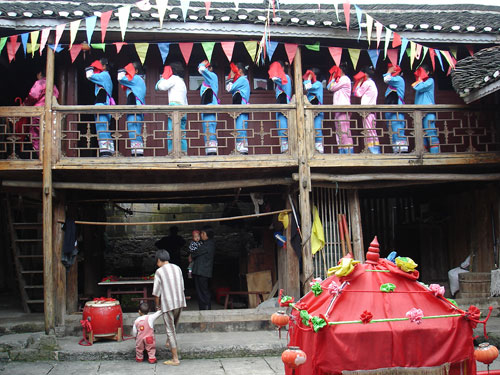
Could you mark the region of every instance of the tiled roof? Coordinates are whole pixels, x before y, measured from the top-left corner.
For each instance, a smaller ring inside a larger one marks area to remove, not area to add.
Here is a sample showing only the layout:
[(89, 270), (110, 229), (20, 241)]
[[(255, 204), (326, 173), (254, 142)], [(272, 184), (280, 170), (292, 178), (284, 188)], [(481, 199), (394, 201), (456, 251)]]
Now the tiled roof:
[[(500, 6), (492, 6), (464, 4), (446, 5), (420, 5), (369, 4), (359, 6), (376, 20), (396, 31), (409, 31), (414, 32), (486, 34), (500, 35)], [(151, 1), (151, 8), (146, 7), (142, 10), (135, 6), (136, 0), (93, 0), (84, 2), (61, 0), (44, 1), (0, 0), (0, 27), (9, 27), (8, 21), (15, 21), (33, 19), (68, 20), (80, 19), (125, 5), (133, 4), (130, 20), (154, 21), (159, 19), (155, 1)], [(209, 16), (206, 17), (204, 1), (190, 1), (186, 22), (256, 24), (264, 24), (268, 10), (268, 1), (239, 1), (237, 9), (234, 2), (222, 2), (212, 1)], [(339, 21), (333, 4), (290, 4), (282, 2), (276, 11), (273, 26), (300, 26), (312, 28), (329, 28), (346, 29), (342, 4), (339, 4)], [(180, 0), (169, 0), (164, 22), (183, 22)], [(351, 5), (350, 26), (353, 30), (358, 28), (354, 6)], [(112, 19), (117, 19), (116, 13)]]
[(466, 102), (476, 100), (494, 91), (498, 90), (500, 81), (500, 45), (482, 50), (469, 57), (465, 58), (457, 62), (456, 68), (452, 73), (452, 82), (453, 86), (459, 95), (464, 98)]

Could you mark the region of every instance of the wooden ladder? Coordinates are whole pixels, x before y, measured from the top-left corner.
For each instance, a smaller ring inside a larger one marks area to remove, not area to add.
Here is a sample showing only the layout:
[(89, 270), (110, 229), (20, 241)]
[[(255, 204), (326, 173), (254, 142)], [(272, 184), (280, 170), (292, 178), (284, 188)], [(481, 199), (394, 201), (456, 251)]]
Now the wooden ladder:
[(4, 200), (5, 212), (10, 235), (12, 256), (21, 299), (21, 303), (23, 308), (26, 313), (30, 313), (34, 305), (42, 305), (36, 310), (40, 312), (44, 302), (43, 295), (43, 254), (42, 223), (39, 222), (37, 212), (41, 212), (40, 207), (35, 207), (35, 213), (31, 212), (31, 215), (27, 215), (24, 199), (20, 196), (15, 196), (19, 199), (15, 210), (12, 203), (13, 196), (7, 195)]

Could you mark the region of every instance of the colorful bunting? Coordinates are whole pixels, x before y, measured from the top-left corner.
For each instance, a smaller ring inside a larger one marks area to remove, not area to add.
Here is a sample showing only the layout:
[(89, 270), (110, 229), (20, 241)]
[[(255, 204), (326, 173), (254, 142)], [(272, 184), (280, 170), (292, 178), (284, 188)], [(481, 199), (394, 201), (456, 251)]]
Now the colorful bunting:
[(119, 8), (118, 11), (119, 25), (120, 25), (122, 40), (123, 42), (127, 28), (130, 12), (131, 7), (129, 4), (128, 6), (124, 6)]
[(413, 65), (415, 57), (416, 51), (416, 43), (412, 41), (410, 41), (410, 69), (413, 69)]
[(416, 43), (416, 52), (415, 57), (418, 61), (419, 60), (421, 56), (422, 48), (424, 46), (420, 45), (422, 44)]
[(348, 48), (349, 55), (350, 55), (353, 66), (355, 70), (356, 70), (360, 54), (361, 50), (359, 49), (354, 49)]
[(7, 49), (9, 61), (10, 64), (15, 57), (15, 55), (21, 44), (22, 43), (18, 42), (17, 43), (18, 35), (14, 35), (9, 37), (9, 40), (7, 44)]
[[(41, 31), (38, 30), (30, 32), (30, 41), (32, 46), (36, 46), (40, 32)], [(31, 52), (32, 56), (33, 58), (34, 56), (34, 52), (39, 48), (32, 48)]]
[(119, 54), (123, 46), (127, 44), (126, 42), (115, 42), (113, 43), (116, 47), (116, 53)]
[(7, 41), (7, 37), (4, 37), (0, 38), (0, 53), (1, 53)]
[(338, 8), (338, 2), (335, 0), (333, 0), (333, 3), (335, 10), (337, 18), (337, 22), (340, 22)]
[(287, 43), (285, 43), (285, 48), (290, 65), (293, 61), (297, 50), (298, 46), (297, 44)]
[(165, 61), (169, 53), (169, 51), (170, 43), (158, 43), (158, 48), (159, 48), (163, 63), (164, 65), (165, 63)]
[(29, 36), (29, 33), (24, 33), (20, 35), (22, 44), (23, 45), (23, 49), (25, 57), (26, 57), (27, 51), (27, 44)]
[(328, 47), (330, 53), (334, 61), (337, 66), (340, 66), (342, 53), (342, 48), (340, 47)]
[(381, 38), (383, 27), (383, 26), (380, 22), (376, 21), (375, 23), (376, 33), (377, 44), (377, 48), (378, 50), (379, 46)]
[(388, 49), (387, 53), (387, 57), (388, 57), (392, 65), (398, 65), (398, 49)]
[(455, 67), (455, 62), (454, 58), (451, 55), (449, 51), (446, 51), (442, 50), (441, 52), (446, 59), (450, 66), (453, 68)]
[(435, 55), (436, 55), (434, 50), (433, 48), (429, 48), (429, 53), (432, 65), (432, 66), (433, 71), (435, 71)]
[(211, 5), (211, 1), (205, 1), (206, 16), (210, 15), (209, 14), (210, 7)]
[(473, 45), (466, 45), (466, 47), (471, 57), (472, 56), (474, 55), (474, 49)]
[(33, 58), (35, 52), (39, 49), (40, 46), (37, 42), (36, 44), (28, 43), (27, 46), (27, 53), (32, 55)]
[(73, 48), (72, 47), (77, 34), (78, 30), (80, 26), (81, 20), (78, 20), (70, 22), (70, 45), (69, 49)]
[(350, 22), (350, 3), (347, 1), (343, 3), (344, 14), (346, 23), (347, 31), (348, 32), (349, 32)]
[(385, 38), (384, 53), (384, 58), (388, 57), (387, 56), (387, 52), (389, 44), (391, 37), (392, 31), (388, 28), (386, 28)]
[(374, 68), (375, 69), (377, 64), (380, 53), (380, 51), (376, 49), (369, 49), (367, 51), (372, 63), (372, 65)]
[(94, 32), (97, 20), (97, 16), (90, 16), (85, 19), (85, 23), (87, 39), (87, 42), (90, 46), (91, 42), (92, 36)]
[(444, 68), (441, 55), (440, 50), (436, 49), (435, 50), (436, 56), (438, 59), (440, 63), (442, 71), (444, 71)]
[(190, 0), (180, 0), (180, 4), (183, 18), (184, 22), (186, 21), (187, 14), (190, 2)]
[(235, 10), (238, 11), (239, 7), (239, 0), (233, 0), (233, 1), (235, 5)]
[[(253, 61), (254, 61), (256, 56), (258, 43), (257, 41), (247, 41), (243, 42), (246, 49), (250, 56), (252, 60)], [(269, 48), (269, 43), (268, 45), (268, 50)], [(274, 42), (272, 43), (276, 43), (278, 42)], [(273, 52), (274, 54), (274, 49)]]
[(164, 27), (163, 26), (163, 22), (164, 18), (168, 3), (168, 0), (156, 0), (157, 7), (159, 16), (160, 24), (160, 28)]
[(93, 43), (92, 45), (91, 43), (91, 48), (95, 49), (99, 49), (100, 50), (105, 51), (106, 44), (102, 43)]
[(58, 45), (64, 30), (66, 26), (66, 24), (60, 24), (56, 26), (55, 44), (53, 45), (55, 46), (54, 50), (57, 50)]
[(399, 59), (398, 65), (401, 65), (402, 57), (403, 59), (404, 51), (405, 51), (409, 41), (407, 39), (403, 37), (402, 39), (401, 46), (401, 51)]
[(42, 55), (44, 49), (48, 39), (51, 29), (52, 28), (44, 28), (46, 29), (42, 29), (40, 41), (40, 55)]
[(273, 55), (278, 45), (278, 42), (274, 41), (268, 41), (267, 46), (267, 50), (269, 57), (269, 61), (271, 61)]
[(193, 42), (189, 42), (185, 43), (180, 43), (178, 44), (182, 54), (186, 63), (186, 65), (188, 65), (191, 54), (193, 47)]
[(63, 47), (58, 45), (57, 47), (55, 44), (49, 44), (48, 46), (57, 53), (58, 53), (65, 49)]
[(450, 46), (449, 49), (450, 47), (450, 51), (452, 55), (452, 56), (456, 58), (457, 57), (458, 47), (456, 46)]
[(372, 33), (373, 25), (373, 19), (370, 15), (366, 14), (366, 22), (367, 34), (368, 44), (370, 47)]
[(361, 37), (362, 31), (361, 22), (362, 24), (362, 10), (356, 5), (354, 5), (357, 19), (359, 31), (357, 39), (358, 43), (360, 38)]
[(140, 60), (142, 65), (144, 65), (145, 60), (149, 45), (149, 43), (135, 43), (135, 48)]
[(320, 42), (316, 42), (313, 44), (305, 45), (306, 48), (313, 51), (320, 51)]
[(230, 41), (228, 42), (221, 42), (221, 45), (225, 54), (228, 59), (229, 62), (231, 62), (235, 43), (234, 41)]
[(399, 34), (395, 32), (394, 33), (392, 45), (393, 48), (395, 48), (401, 45), (401, 38)]
[(211, 60), (213, 52), (215, 46), (215, 42), (201, 42), (202, 47), (206, 55), (209, 62), (211, 62)]
[[(103, 12), (100, 17), (101, 33), (101, 43), (104, 43), (106, 33), (109, 22), (112, 15), (113, 10), (109, 10), (111, 11)], [(90, 41), (87, 42), (90, 44)]]
[(80, 44), (77, 44), (73, 45), (69, 52), (70, 52), (71, 60), (73, 64), (77, 57), (78, 56), (82, 49), (82, 45)]

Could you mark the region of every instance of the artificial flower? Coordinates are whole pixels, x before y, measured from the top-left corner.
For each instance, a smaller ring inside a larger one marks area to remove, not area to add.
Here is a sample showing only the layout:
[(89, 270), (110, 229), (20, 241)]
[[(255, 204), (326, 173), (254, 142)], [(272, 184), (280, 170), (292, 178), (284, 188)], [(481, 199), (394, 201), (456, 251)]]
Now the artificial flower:
[(340, 293), (341, 291), (340, 286), (334, 281), (332, 281), (328, 287), (329, 294), (332, 295), (336, 295)]
[(380, 291), (385, 292), (393, 292), (396, 288), (396, 286), (394, 284), (390, 283), (385, 283), (380, 286)]
[(312, 291), (316, 297), (320, 295), (321, 294), (323, 290), (320, 283), (318, 282), (317, 282), (313, 284), (311, 288)]
[(396, 264), (399, 268), (405, 272), (406, 272), (410, 273), (414, 271), (418, 265), (410, 258), (408, 257), (397, 257), (396, 260)]
[(311, 318), (309, 314), (306, 310), (301, 310), (300, 312), (300, 316), (302, 320), (302, 323), (307, 326), (310, 326), (309, 321)]
[(363, 323), (366, 324), (370, 323), (370, 322), (373, 318), (373, 314), (370, 312), (366, 310), (361, 314), (360, 318)]
[(479, 309), (476, 306), (472, 305), (471, 305), (467, 311), (466, 311), (464, 316), (466, 319), (471, 321), (471, 325), (473, 329), (477, 327), (478, 322), (477, 321), (479, 320), (481, 313)]
[(421, 309), (413, 308), (406, 313), (406, 317), (409, 318), (410, 322), (418, 324), (421, 324), (423, 316), (424, 316), (423, 312)]
[(429, 285), (430, 292), (431, 291), (432, 291), (436, 297), (443, 296), (444, 296), (445, 290), (446, 289), (442, 286), (438, 284), (433, 284)]
[(328, 270), (327, 275), (330, 276), (334, 274), (338, 277), (343, 277), (349, 275), (354, 269), (356, 264), (360, 263), (360, 261), (357, 261), (351, 258), (349, 258), (343, 257), (337, 266), (333, 267)]
[(327, 324), (327, 323), (323, 318), (319, 317), (312, 317), (311, 320), (311, 324), (312, 322), (314, 332), (318, 332), (318, 330), (326, 326)]

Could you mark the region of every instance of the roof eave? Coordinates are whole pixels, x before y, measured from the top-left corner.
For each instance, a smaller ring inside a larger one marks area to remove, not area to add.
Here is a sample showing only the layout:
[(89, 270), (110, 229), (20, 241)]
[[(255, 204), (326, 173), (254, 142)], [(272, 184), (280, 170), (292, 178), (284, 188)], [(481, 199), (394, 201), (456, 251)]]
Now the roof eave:
[(500, 80), (496, 80), (490, 84), (474, 91), (467, 95), (463, 97), (464, 103), (469, 104), (480, 99), (497, 91), (500, 90)]

